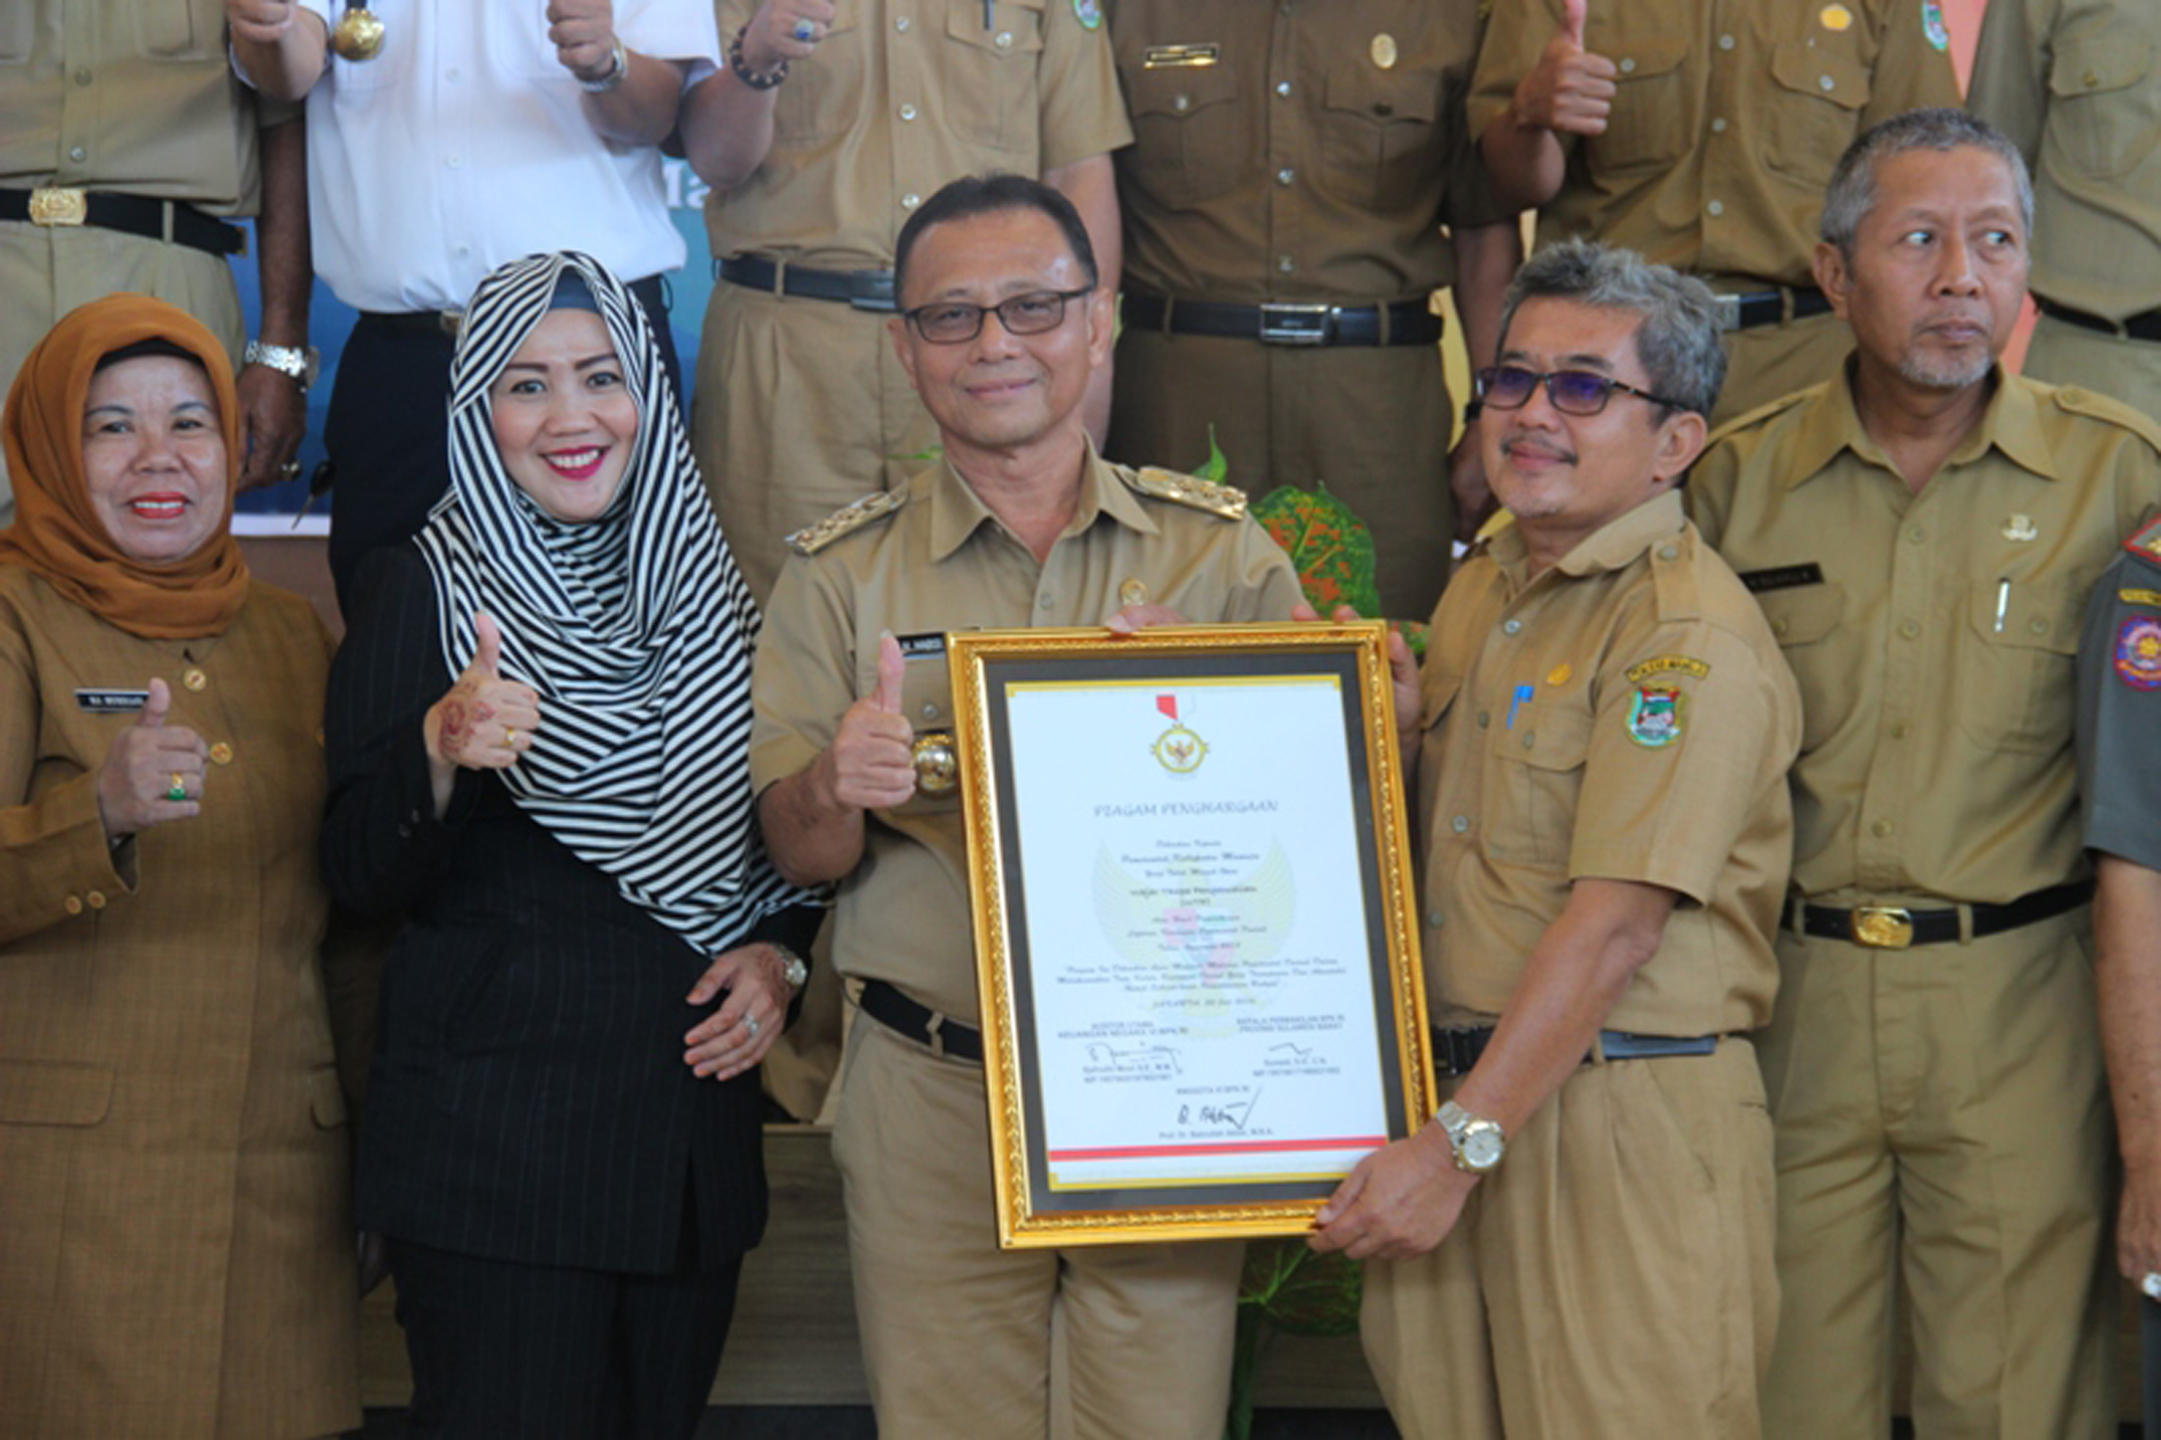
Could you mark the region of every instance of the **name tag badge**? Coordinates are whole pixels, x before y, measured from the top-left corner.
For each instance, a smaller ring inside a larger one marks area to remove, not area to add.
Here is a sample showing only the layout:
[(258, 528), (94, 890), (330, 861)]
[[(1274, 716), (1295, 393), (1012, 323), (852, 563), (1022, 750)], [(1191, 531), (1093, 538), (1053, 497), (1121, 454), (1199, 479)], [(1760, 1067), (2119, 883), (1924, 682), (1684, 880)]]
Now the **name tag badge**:
[(1144, 51), (1143, 70), (1177, 68), (1204, 68), (1219, 64), (1221, 47), (1218, 43), (1148, 46)]
[(911, 660), (921, 658), (943, 656), (946, 652), (946, 637), (944, 632), (925, 632), (915, 634), (895, 636), (904, 659)]
[(81, 688), (74, 692), (80, 710), (89, 713), (139, 713), (146, 707), (149, 693), (146, 689), (97, 689)]
[(1738, 577), (1750, 592), (1757, 594), (1824, 583), (1824, 576), (1820, 564), (1813, 562), (1741, 572)]

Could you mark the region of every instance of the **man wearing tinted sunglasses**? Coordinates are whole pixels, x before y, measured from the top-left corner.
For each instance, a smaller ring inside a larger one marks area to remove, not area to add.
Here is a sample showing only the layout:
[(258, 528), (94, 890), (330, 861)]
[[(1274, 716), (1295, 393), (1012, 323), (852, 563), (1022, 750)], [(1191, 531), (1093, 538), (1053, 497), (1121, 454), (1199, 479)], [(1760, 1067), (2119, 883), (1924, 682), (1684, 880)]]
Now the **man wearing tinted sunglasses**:
[(1487, 475), (1515, 520), (1467, 558), (1436, 609), (1422, 675), (1415, 762), (1426, 982), (1446, 1100), (1431, 1127), (1363, 1161), (1323, 1211), (1315, 1245), (1371, 1259), (1362, 1321), (1367, 1354), (1405, 1435), (1495, 1440), (1503, 1436), (1749, 1437), (1776, 1304), (1771, 1262), (1771, 1139), (1750, 1032), (1768, 1021), (1777, 977), (1772, 950), (1792, 836), (1785, 774), (1800, 741), (1799, 698), (1768, 626), (1735, 576), (1686, 522), (1676, 487), (1701, 448), (1725, 366), (1708, 287), (1625, 251), (1569, 240), (1535, 255), (1510, 287), (1497, 366), (1479, 375)]
[(2112, 1367), (2116, 1287), (2107, 1271), (2109, 1132), (2072, 738), (2080, 610), (2097, 575), (2161, 490), (2161, 431), (2116, 401), (2006, 375), (1997, 364), (2025, 296), (2034, 201), (2019, 151), (1987, 124), (1953, 110), (1921, 110), (1869, 130), (1844, 155), (1826, 193), (1815, 273), (1858, 347), (1834, 378), (1740, 422), (1708, 450), (1689, 485), (1694, 519), (1756, 594), (1800, 682), (1807, 724), (1793, 782), (1798, 819), (1789, 924), (1778, 940), (1783, 989), (1762, 1053), (1778, 1143), (1780, 1340), (1765, 1391), (1766, 1434), (1811, 1439), (1885, 1433), (1890, 1413), (1894, 1262), (1910, 1295), (1916, 1434), (2111, 1437), (2118, 1429)]

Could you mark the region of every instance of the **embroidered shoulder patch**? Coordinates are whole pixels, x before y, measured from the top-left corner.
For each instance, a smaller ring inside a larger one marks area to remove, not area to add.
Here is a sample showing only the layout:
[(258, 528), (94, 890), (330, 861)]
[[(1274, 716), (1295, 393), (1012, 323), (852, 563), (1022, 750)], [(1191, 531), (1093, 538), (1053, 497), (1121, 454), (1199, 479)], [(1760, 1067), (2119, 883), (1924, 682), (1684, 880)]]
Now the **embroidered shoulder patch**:
[(2118, 632), (2114, 661), (2116, 672), (2124, 683), (2140, 690), (2161, 690), (2161, 621), (2149, 616), (2135, 616), (2124, 621)]
[(894, 514), (905, 505), (907, 497), (905, 489), (873, 493), (855, 501), (830, 515), (788, 536), (786, 542), (796, 553), (806, 556), (814, 555), (835, 541), (865, 526)]
[(1939, 51), (1948, 50), (1949, 37), (1939, 0), (1923, 0), (1921, 7), (1924, 34), (1931, 46)]
[(2157, 517), (2130, 536), (2125, 543), (2125, 548), (2135, 555), (2150, 559), (2161, 559), (2161, 517)]
[(1655, 657), (1631, 667), (1626, 673), (1627, 682), (1638, 685), (1653, 677), (1668, 674), (1686, 674), (1698, 679), (1706, 677), (1710, 668), (1708, 663), (1691, 657), (1675, 654)]
[(2161, 593), (2151, 589), (2139, 588), (2126, 588), (2118, 590), (2118, 598), (2121, 603), (2144, 606), (2161, 609)]
[(1130, 488), (1145, 496), (1205, 511), (1225, 519), (1238, 519), (1247, 513), (1247, 498), (1241, 490), (1194, 476), (1155, 467), (1145, 467), (1135, 472), (1119, 471), (1120, 476)]
[(1103, 21), (1099, 0), (1072, 0), (1075, 17), (1083, 27), (1091, 31), (1100, 27)]
[(1626, 722), (1628, 734), (1634, 742), (1647, 748), (1666, 748), (1682, 738), (1685, 697), (1676, 689), (1640, 685), (1630, 699)]

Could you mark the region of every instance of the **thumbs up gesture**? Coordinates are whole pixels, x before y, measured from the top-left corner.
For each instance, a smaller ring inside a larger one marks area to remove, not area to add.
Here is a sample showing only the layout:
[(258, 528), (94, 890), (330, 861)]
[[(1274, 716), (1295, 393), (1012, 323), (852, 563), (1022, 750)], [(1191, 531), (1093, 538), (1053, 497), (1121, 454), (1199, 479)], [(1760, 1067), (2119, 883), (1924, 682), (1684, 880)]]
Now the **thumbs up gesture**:
[(424, 726), (430, 761), (441, 768), (508, 769), (532, 743), (540, 721), (538, 696), (530, 686), (502, 678), (500, 671), (501, 635), (492, 617), (480, 612), (474, 618), (476, 653), (451, 689), (427, 712)]
[(1537, 63), (1516, 88), (1511, 115), (1517, 127), (1583, 135), (1603, 134), (1616, 92), (1616, 67), (1609, 58), (1586, 51), (1584, 41), (1589, 0), (1563, 0), (1563, 23), (1548, 42)]
[(843, 715), (834, 742), (821, 757), (828, 792), (839, 806), (852, 809), (890, 808), (905, 803), (915, 793), (916, 779), (912, 756), (913, 728), (900, 711), (905, 661), (897, 641), (889, 632), (880, 638), (877, 683), (872, 694), (853, 703)]
[(171, 701), (169, 687), (163, 679), (150, 679), (144, 707), (136, 722), (117, 734), (97, 775), (98, 810), (108, 838), (115, 841), (155, 825), (198, 815), (204, 786), (207, 746), (191, 728), (166, 724)]

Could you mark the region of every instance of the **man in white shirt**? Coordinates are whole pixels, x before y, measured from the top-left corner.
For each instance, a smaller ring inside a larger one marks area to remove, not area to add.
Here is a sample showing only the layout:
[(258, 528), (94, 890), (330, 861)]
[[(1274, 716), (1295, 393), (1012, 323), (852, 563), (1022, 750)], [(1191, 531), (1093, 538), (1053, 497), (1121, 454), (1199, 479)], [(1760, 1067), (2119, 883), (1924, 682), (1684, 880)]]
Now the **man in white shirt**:
[(342, 596), (367, 550), (398, 543), (419, 529), (447, 483), (446, 389), (458, 315), (477, 282), (494, 267), (536, 250), (587, 251), (625, 279), (645, 306), (673, 377), (679, 378), (660, 277), (683, 264), (687, 248), (668, 216), (658, 143), (673, 130), (683, 91), (716, 68), (719, 49), (712, 8), (705, 0), (557, 0), (547, 5), (463, 0), (376, 0), (381, 40), (372, 54), (340, 37), (349, 13), (342, 0), (225, 0), (240, 70), (267, 96), (308, 101), (309, 197), (315, 269), (341, 299), (361, 312), (337, 372), (324, 439), (337, 480), (330, 561)]

